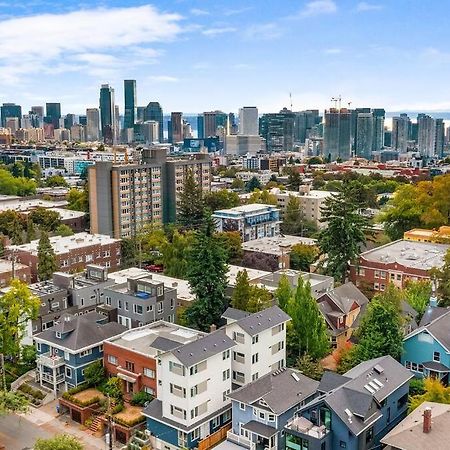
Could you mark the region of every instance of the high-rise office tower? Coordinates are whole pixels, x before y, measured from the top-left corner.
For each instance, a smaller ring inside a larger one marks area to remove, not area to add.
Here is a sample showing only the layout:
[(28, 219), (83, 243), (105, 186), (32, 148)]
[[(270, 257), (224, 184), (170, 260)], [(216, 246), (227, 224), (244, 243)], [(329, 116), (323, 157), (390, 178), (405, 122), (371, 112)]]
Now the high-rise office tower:
[(345, 108), (340, 109), (333, 108), (325, 111), (324, 138), (324, 155), (331, 158), (331, 161), (336, 161), (338, 158), (344, 161), (348, 160), (351, 156), (351, 111)]
[(162, 143), (164, 142), (164, 135), (163, 116), (163, 112), (162, 108), (158, 102), (150, 102), (147, 106), (145, 110), (144, 117), (144, 121), (151, 121), (153, 120), (158, 122), (159, 126), (159, 131), (158, 129), (159, 137), (159, 142)]
[(42, 106), (32, 106), (30, 112), (31, 113), (35, 114), (43, 119), (44, 115), (44, 107)]
[(183, 127), (182, 112), (172, 112), (171, 114), (171, 118), (170, 122), (171, 126), (171, 131), (169, 139), (169, 142), (174, 143), (181, 142), (183, 139)]
[(203, 114), (198, 114), (197, 119), (197, 138), (201, 139), (205, 137), (204, 132), (204, 118)]
[(115, 127), (115, 110), (114, 89), (107, 84), (101, 85), (99, 102), (100, 110), (100, 117), (101, 131), (104, 142), (108, 144), (112, 145), (114, 141)]
[(359, 107), (361, 108), (356, 108), (352, 110), (350, 110), (351, 120), (350, 118), (351, 126), (350, 134), (351, 144), (351, 148), (354, 153), (356, 150), (357, 128), (358, 123), (357, 120), (359, 114), (362, 113), (370, 113), (371, 109), (367, 107)]
[(125, 102), (124, 119), (124, 129), (133, 128), (137, 118), (137, 110), (136, 87), (136, 80), (124, 80), (124, 97)]
[(258, 135), (259, 131), (259, 120), (258, 111), (257, 107), (251, 106), (245, 106), (239, 109), (239, 135)]
[(384, 146), (384, 131), (385, 113), (384, 109), (377, 108), (372, 110), (373, 118), (374, 122), (373, 127), (373, 136), (372, 151), (380, 151)]
[(227, 119), (226, 130), (226, 135), (236, 135), (238, 131), (235, 114), (232, 112), (231, 111), (228, 115)]
[(66, 115), (64, 119), (64, 127), (67, 129), (69, 129), (74, 125), (79, 123), (77, 115), (69, 113), (69, 114)]
[(310, 137), (311, 130), (319, 124), (321, 120), (318, 110), (307, 110), (305, 111), (295, 112), (294, 133), (294, 138), (295, 142), (304, 143), (306, 139)]
[(408, 148), (408, 142), (410, 137), (411, 121), (407, 114), (402, 113), (400, 116), (392, 118), (392, 130), (391, 145), (393, 149), (397, 150), (401, 153), (406, 153)]
[(21, 119), (21, 128), (25, 129), (29, 129), (34, 127), (33, 122), (34, 118), (32, 114), (27, 114), (29, 115), (23, 115)]
[(435, 156), (436, 130), (436, 123), (434, 119), (430, 116), (422, 114), (418, 116), (418, 149), (421, 154), (426, 157), (431, 157)]
[(137, 106), (136, 111), (136, 123), (143, 123), (144, 121), (146, 107), (144, 106)]
[(60, 128), (61, 110), (61, 104), (59, 103), (46, 103), (46, 116), (44, 120), (46, 123), (51, 124), (53, 125), (54, 129), (56, 129)]
[(6, 128), (6, 122), (8, 118), (17, 118), (19, 123), (19, 128), (20, 126), (20, 121), (22, 117), (22, 109), (20, 105), (17, 105), (13, 103), (2, 103), (4, 104), (0, 107), (1, 115), (1, 122), (2, 128)]
[(149, 144), (155, 143), (159, 141), (159, 123), (156, 121), (148, 121), (141, 124), (142, 133), (144, 137), (146, 143)]
[(374, 120), (373, 113), (369, 112), (370, 113), (359, 113), (357, 117), (357, 130), (355, 150), (355, 156), (364, 158), (371, 161), (373, 141), (374, 131)]
[(216, 136), (217, 132), (216, 114), (217, 113), (212, 111), (210, 112), (204, 112), (203, 115), (203, 133), (204, 131), (203, 137), (208, 138), (206, 137), (211, 137)]
[(266, 141), (266, 147), (268, 152), (291, 151), (293, 150), (294, 142), (294, 128), (295, 114), (285, 108), (278, 113), (273, 113), (265, 114), (261, 117), (259, 125), (259, 133)]
[(100, 137), (100, 120), (99, 109), (95, 108), (87, 108), (86, 111), (87, 122), (86, 129), (86, 137), (87, 141), (98, 141)]
[(118, 142), (120, 135), (122, 127), (121, 126), (121, 119), (120, 115), (119, 106), (115, 104), (114, 111), (114, 143)]
[(17, 117), (7, 117), (6, 120), (5, 128), (9, 128), (11, 130), (11, 134), (13, 134), (13, 136), (20, 127), (20, 119)]
[(438, 118), (436, 119), (435, 120), (435, 128), (436, 132), (435, 143), (435, 155), (440, 158), (444, 157), (443, 156), (445, 141), (445, 126), (444, 122), (442, 118)]

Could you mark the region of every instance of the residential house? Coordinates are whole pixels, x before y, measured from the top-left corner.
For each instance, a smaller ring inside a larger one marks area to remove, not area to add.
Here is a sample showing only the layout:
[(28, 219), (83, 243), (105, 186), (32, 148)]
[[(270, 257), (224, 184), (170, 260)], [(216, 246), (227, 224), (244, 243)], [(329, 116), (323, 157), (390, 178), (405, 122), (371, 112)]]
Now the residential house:
[[(297, 409), (312, 400), (316, 394), (319, 383), (303, 375), (300, 371), (289, 368), (282, 368), (268, 374), (232, 392), (229, 397), (232, 401), (232, 428), (227, 435), (227, 441), (241, 445), (245, 448), (254, 449), (285, 450), (284, 427), (293, 416)], [(221, 444), (216, 449), (221, 450)], [(223, 445), (225, 450), (227, 444)]]
[(43, 386), (49, 387), (56, 393), (76, 386), (84, 382), (84, 369), (90, 364), (103, 358), (103, 340), (124, 332), (126, 327), (114, 322), (106, 322), (107, 318), (103, 315), (94, 312), (80, 316), (76, 316), (68, 314), (63, 314), (55, 325), (38, 334), (34, 337), (37, 351), (37, 358), (36, 381)]
[(450, 435), (449, 419), (450, 415), (450, 405), (432, 402), (424, 402), (411, 413), (381, 440), (385, 450), (421, 450), (426, 449), (441, 450), (445, 450), (449, 449)]
[(172, 349), (160, 354), (158, 358), (157, 373), (158, 382), (157, 397), (142, 411), (147, 420), (147, 427), (152, 435), (152, 448), (159, 450), (175, 450), (181, 448), (192, 449), (197, 447), (202, 440), (218, 432), (223, 433), (229, 425), (231, 418), (231, 403), (227, 396), (231, 391), (231, 352), (236, 343), (226, 335), (224, 330), (220, 329), (201, 338)]
[(104, 357), (104, 367), (109, 375), (120, 377), (123, 381), (123, 391), (125, 399), (129, 399), (137, 392), (144, 391), (154, 396), (157, 394), (157, 359), (160, 354), (203, 337), (205, 333), (163, 321), (158, 321), (147, 325), (126, 331), (109, 339), (105, 340), (103, 347)]
[(290, 318), (286, 313), (277, 306), (273, 306), (262, 311), (248, 315), (244, 312), (236, 310), (231, 310), (238, 319), (233, 319), (230, 315), (230, 307), (222, 316), (228, 321), (224, 329), (226, 333), (236, 344), (232, 351), (232, 381), (234, 386), (242, 386), (286, 365), (286, 325)]
[(286, 449), (301, 450), (333, 450), (337, 449), (364, 450), (379, 448), (380, 440), (407, 415), (409, 382), (413, 375), (389, 355), (363, 362), (343, 375), (327, 372), (323, 376), (318, 389), (321, 395), (302, 407), (285, 427), (286, 437)]

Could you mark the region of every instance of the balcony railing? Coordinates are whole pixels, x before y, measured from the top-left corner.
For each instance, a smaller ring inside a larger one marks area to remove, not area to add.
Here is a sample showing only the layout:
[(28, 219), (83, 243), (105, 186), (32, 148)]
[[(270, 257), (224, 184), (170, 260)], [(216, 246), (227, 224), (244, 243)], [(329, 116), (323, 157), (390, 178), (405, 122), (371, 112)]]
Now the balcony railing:
[(57, 384), (64, 382), (65, 377), (64, 374), (65, 373), (56, 374), (56, 376), (53, 376), (53, 374), (45, 373), (45, 372), (41, 374), (41, 380), (52, 384), (56, 383)]
[(296, 417), (287, 423), (286, 428), (297, 432), (306, 435), (310, 436), (317, 439), (321, 439), (326, 436), (329, 431), (324, 425), (320, 426), (315, 425), (310, 422), (306, 419), (302, 417)]
[(55, 355), (51, 355), (50, 352), (48, 352), (38, 356), (37, 361), (38, 365), (43, 365), (47, 367), (54, 368), (59, 367), (65, 364), (64, 359), (63, 357)]
[(235, 434), (231, 430), (227, 432), (227, 440), (233, 443), (248, 449), (251, 450), (256, 450), (256, 444), (252, 442), (247, 438), (243, 436)]

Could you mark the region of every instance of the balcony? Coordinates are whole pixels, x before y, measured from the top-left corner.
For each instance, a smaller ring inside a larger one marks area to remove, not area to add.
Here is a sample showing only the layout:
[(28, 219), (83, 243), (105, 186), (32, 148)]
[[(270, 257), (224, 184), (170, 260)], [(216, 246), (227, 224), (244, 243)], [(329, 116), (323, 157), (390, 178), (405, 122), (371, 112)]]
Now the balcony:
[(64, 365), (65, 363), (64, 358), (60, 356), (55, 355), (51, 355), (51, 354), (52, 353), (49, 352), (42, 354), (37, 357), (37, 363), (38, 365), (42, 365), (51, 368), (56, 368)]
[(57, 374), (54, 376), (51, 374), (43, 372), (40, 376), (41, 377), (41, 381), (44, 381), (53, 384), (58, 384), (64, 382), (65, 377), (64, 373)]
[(321, 440), (331, 431), (327, 429), (324, 425), (320, 426), (315, 425), (307, 419), (303, 417), (296, 417), (289, 421), (286, 426), (286, 429), (294, 431), (300, 434)]
[(251, 441), (251, 440), (243, 436), (235, 434), (231, 430), (227, 432), (227, 439), (228, 441), (250, 450), (256, 450), (256, 444), (252, 442)]

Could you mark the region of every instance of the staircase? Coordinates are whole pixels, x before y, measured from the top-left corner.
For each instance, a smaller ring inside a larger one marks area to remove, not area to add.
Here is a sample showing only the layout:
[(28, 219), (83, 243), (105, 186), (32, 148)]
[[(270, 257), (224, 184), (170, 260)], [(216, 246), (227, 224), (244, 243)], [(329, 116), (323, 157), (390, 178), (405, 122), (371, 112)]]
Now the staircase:
[(98, 415), (99, 416), (96, 416), (89, 427), (89, 429), (92, 433), (96, 433), (100, 428), (102, 424), (102, 416)]

